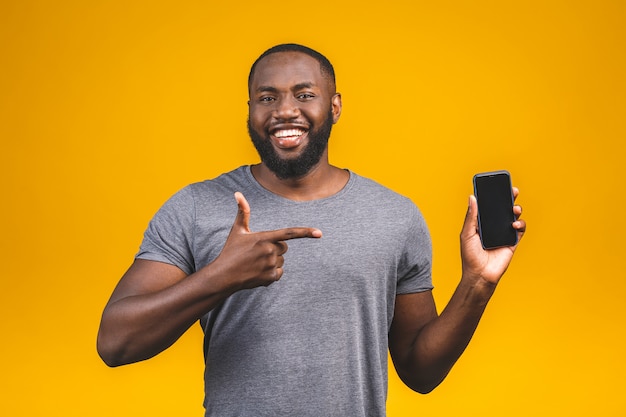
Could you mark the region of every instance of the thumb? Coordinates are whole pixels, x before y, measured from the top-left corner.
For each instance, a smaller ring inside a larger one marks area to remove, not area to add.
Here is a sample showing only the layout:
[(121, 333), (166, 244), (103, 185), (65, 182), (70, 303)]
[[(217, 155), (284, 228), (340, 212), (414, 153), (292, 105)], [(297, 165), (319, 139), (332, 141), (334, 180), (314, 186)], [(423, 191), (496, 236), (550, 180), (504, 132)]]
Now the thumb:
[(241, 192), (235, 192), (234, 196), (237, 202), (238, 206), (238, 212), (233, 225), (233, 230), (240, 231), (244, 233), (250, 233), (249, 225), (250, 209), (249, 204)]
[(477, 201), (475, 195), (470, 195), (469, 200), (466, 216), (462, 230), (461, 235), (463, 239), (468, 239), (477, 233), (478, 229), (478, 214)]

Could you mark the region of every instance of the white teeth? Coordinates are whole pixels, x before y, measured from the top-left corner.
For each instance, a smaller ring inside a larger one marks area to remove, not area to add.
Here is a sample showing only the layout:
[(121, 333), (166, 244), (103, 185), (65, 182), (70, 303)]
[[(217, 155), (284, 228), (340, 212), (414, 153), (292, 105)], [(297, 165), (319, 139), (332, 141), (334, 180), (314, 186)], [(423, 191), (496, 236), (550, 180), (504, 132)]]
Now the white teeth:
[(278, 138), (288, 137), (297, 136), (301, 136), (304, 132), (304, 131), (297, 129), (288, 129), (286, 130), (279, 130), (274, 133), (274, 136)]

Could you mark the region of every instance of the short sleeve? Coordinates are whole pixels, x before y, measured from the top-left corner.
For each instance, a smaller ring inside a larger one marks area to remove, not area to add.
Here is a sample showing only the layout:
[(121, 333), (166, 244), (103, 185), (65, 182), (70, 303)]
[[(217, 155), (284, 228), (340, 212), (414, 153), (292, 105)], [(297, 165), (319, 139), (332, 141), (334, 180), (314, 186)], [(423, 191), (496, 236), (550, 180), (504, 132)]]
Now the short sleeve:
[(432, 244), (429, 231), (425, 221), (421, 213), (417, 207), (413, 205), (413, 209), (409, 218), (405, 244), (399, 264), (398, 273), (397, 294), (404, 294), (420, 292), (432, 290)]
[(150, 222), (146, 231), (136, 259), (142, 259), (163, 262), (176, 266), (188, 274), (194, 273), (194, 264), (192, 249), (194, 233), (195, 211), (194, 197), (191, 187), (186, 187), (170, 198), (157, 212)]

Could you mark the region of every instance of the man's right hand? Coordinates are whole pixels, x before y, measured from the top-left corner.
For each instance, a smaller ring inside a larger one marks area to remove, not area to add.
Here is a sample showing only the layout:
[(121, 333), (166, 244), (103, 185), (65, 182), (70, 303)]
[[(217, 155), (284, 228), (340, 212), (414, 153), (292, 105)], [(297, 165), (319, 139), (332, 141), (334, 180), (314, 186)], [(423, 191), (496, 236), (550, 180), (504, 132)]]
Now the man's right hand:
[(262, 232), (252, 232), (249, 227), (250, 215), (250, 206), (242, 193), (236, 191), (235, 196), (238, 206), (238, 212), (226, 242), (220, 254), (211, 265), (211, 269), (215, 272), (227, 275), (229, 280), (239, 289), (247, 289), (262, 286), (267, 286), (280, 279), (283, 273), (284, 255), (288, 248), (286, 241), (291, 239), (308, 238), (319, 238), (323, 235), (319, 229), (307, 227), (294, 227)]

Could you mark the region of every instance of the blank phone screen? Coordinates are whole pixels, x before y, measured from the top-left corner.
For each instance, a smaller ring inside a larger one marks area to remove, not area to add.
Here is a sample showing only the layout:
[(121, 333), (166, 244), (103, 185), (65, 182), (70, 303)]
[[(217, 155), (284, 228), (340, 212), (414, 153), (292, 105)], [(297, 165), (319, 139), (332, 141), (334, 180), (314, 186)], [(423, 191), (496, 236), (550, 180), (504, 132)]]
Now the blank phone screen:
[(478, 174), (474, 177), (474, 187), (478, 205), (479, 229), (483, 247), (487, 249), (505, 246), (511, 246), (517, 244), (517, 233), (511, 224), (516, 220), (513, 211), (513, 201), (510, 176), (507, 172), (496, 172), (492, 173)]

